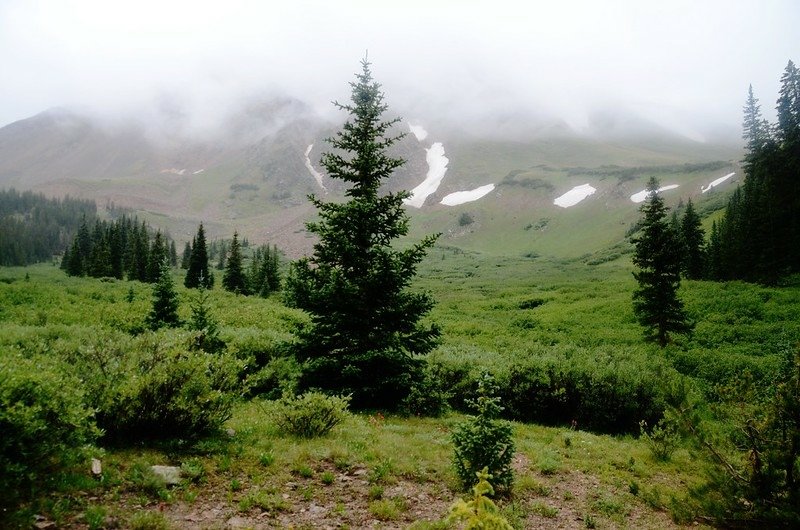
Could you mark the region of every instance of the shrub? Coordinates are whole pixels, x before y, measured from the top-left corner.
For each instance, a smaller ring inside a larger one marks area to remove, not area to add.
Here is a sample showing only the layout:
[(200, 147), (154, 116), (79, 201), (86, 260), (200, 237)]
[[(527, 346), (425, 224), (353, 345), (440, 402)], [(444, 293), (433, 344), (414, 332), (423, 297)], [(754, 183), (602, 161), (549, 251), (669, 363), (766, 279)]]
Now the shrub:
[(274, 417), (275, 423), (282, 432), (303, 438), (312, 438), (325, 435), (347, 418), (350, 397), (330, 396), (317, 392), (311, 391), (295, 397), (285, 396), (277, 402)]
[(69, 375), (52, 361), (42, 357), (27, 359), (15, 355), (0, 353), (0, 491), (4, 492), (0, 497), (0, 506), (6, 503), (13, 504), (43, 477), (50, 477), (63, 467), (76, 462), (84, 456), (83, 449), (96, 438), (98, 432), (92, 421), (92, 411), (84, 404), (80, 381)]
[(438, 417), (445, 413), (449, 407), (448, 405), (449, 393), (445, 391), (439, 377), (429, 368), (423, 372), (422, 377), (412, 386), (408, 395), (401, 403), (400, 410), (404, 413), (410, 415), (433, 417)]
[(640, 422), (641, 433), (641, 437), (648, 445), (654, 458), (659, 461), (665, 461), (669, 460), (676, 449), (681, 439), (677, 422), (673, 419), (668, 414), (657, 423), (652, 429), (648, 430), (647, 424), (644, 420)]
[(229, 354), (212, 354), (189, 350), (187, 333), (166, 333), (145, 334), (133, 340), (91, 345), (71, 354), (77, 371), (83, 375), (89, 404), (96, 409), (98, 426), (105, 430), (105, 439), (114, 442), (125, 442), (148, 439), (176, 439), (191, 440), (218, 429), (229, 418), (234, 401), (243, 391), (239, 376), (244, 365)]
[(514, 450), (511, 425), (507, 422), (496, 419), (502, 409), (499, 398), (492, 396), (493, 379), (488, 375), (479, 380), (479, 397), (472, 404), (478, 414), (469, 420), (456, 426), (452, 435), (454, 446), (454, 463), (463, 487), (467, 489), (475, 484), (477, 475), (481, 469), (488, 470), (495, 479), (495, 482), (500, 489), (507, 491), (511, 489), (513, 478), (511, 466)]

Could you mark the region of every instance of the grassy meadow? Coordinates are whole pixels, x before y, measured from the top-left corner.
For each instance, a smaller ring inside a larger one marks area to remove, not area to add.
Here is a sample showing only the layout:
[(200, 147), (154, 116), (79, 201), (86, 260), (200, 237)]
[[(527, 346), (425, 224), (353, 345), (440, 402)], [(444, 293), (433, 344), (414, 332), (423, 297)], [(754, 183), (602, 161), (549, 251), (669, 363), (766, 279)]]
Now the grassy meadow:
[[(669, 397), (669, 382), (686, 380), (705, 400), (714, 401), (715, 389), (746, 372), (765, 385), (777, 375), (787, 352), (800, 342), (800, 285), (795, 281), (776, 289), (738, 283), (684, 282), (680, 293), (697, 327), (691, 337), (679, 337), (665, 349), (644, 342), (630, 305), (634, 282), (625, 258), (593, 266), (572, 260), (502, 257), (437, 246), (421, 266), (415, 288), (431, 291), (438, 302), (429, 318), (442, 328), (442, 343), (429, 357), (429, 370), (443, 382), (452, 410), (440, 418), (403, 417), (373, 412), (352, 414), (327, 437), (305, 440), (283, 434), (274, 423), (274, 398), (290, 386), (293, 368), (282, 352), (307, 317), (283, 305), (277, 296), (264, 300), (212, 289), (208, 304), (230, 357), (257, 391), (242, 395), (231, 404), (222, 432), (199, 438), (130, 443), (100, 441), (85, 452), (102, 463), (102, 472), (93, 474), (85, 458), (60, 471), (36, 477), (30, 491), (11, 492), (19, 501), (2, 507), (2, 527), (117, 528), (452, 528), (443, 519), (461, 492), (452, 466), (451, 429), (465, 418), (464, 398), (474, 395), (476, 379), (485, 372), (493, 373), (508, 418), (514, 421), (515, 485), (510, 497), (497, 499), (502, 512), (515, 528), (661, 528), (702, 523), (690, 493), (705, 483), (708, 457), (683, 441), (668, 459), (656, 459), (646, 438), (638, 438), (640, 420), (657, 421)], [(54, 366), (65, 373), (64, 384), (89, 382), (93, 359), (107, 368), (122, 358), (114, 353), (148, 349), (166, 354), (193, 338), (187, 330), (146, 331), (145, 319), (151, 305), (152, 286), (135, 282), (70, 278), (53, 265), (0, 269), (0, 365)], [(170, 488), (149, 470), (151, 465), (180, 465), (183, 479)], [(175, 272), (181, 318), (188, 321), (195, 294), (182, 287), (182, 272)]]

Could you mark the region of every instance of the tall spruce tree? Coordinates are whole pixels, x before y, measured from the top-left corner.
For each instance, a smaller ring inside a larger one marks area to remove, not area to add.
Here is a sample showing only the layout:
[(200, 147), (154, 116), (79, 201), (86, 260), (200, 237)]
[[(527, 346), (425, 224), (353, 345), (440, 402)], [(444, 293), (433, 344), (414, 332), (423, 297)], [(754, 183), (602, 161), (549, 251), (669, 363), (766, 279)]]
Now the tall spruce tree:
[(244, 294), (248, 294), (249, 292), (247, 279), (243, 269), (243, 263), (240, 244), (238, 238), (238, 233), (234, 232), (233, 238), (229, 250), (229, 255), (223, 277), (222, 284), (224, 289), (235, 293)]
[(182, 255), (180, 266), (181, 269), (187, 270), (189, 267), (192, 250), (192, 243), (186, 241), (184, 249)]
[(408, 288), (418, 265), (438, 236), (430, 236), (404, 250), (395, 250), (391, 244), (399, 237), (407, 234), (409, 219), (402, 202), (409, 192), (379, 194), (379, 186), (405, 161), (388, 156), (386, 152), (399, 138), (387, 134), (398, 119), (383, 121), (382, 116), (387, 109), (379, 84), (373, 81), (367, 59), (352, 86), (351, 104), (335, 106), (349, 113), (349, 119), (335, 137), (328, 140), (334, 150), (323, 155), (321, 163), (331, 177), (349, 184), (344, 203), (324, 202), (313, 196), (311, 200), (318, 210), (319, 221), (307, 224), (307, 229), (319, 238), (312, 256), (297, 261), (287, 282), (288, 299), (311, 316), (311, 326), (301, 332), (297, 356), (305, 365), (300, 386), (353, 395), (353, 406), (394, 408), (406, 396), (422, 372), (422, 362), (417, 356), (428, 352), (436, 345), (440, 333), (436, 326), (423, 324), (421, 320), (433, 307), (434, 302), (428, 294), (410, 292)]
[(196, 288), (201, 285), (207, 289), (213, 288), (214, 279), (209, 270), (209, 261), (207, 251), (207, 247), (204, 229), (202, 223), (200, 223), (197, 234), (193, 241), (192, 250), (189, 262), (189, 267), (185, 278), (184, 285), (188, 288)]
[(667, 209), (658, 192), (659, 184), (657, 179), (651, 178), (647, 186), (649, 194), (648, 198), (641, 208), (640, 232), (631, 240), (635, 246), (633, 261), (638, 270), (633, 274), (639, 284), (633, 295), (634, 312), (639, 322), (645, 329), (645, 338), (658, 342), (663, 348), (670, 340), (670, 335), (674, 333), (687, 333), (692, 329), (682, 303), (677, 294), (680, 283), (681, 254), (678, 239), (667, 219)]
[(684, 214), (680, 223), (680, 237), (683, 247), (682, 271), (686, 278), (694, 280), (700, 279), (704, 276), (705, 268), (705, 252), (704, 248), (705, 240), (705, 236), (702, 226), (701, 220), (694, 207), (693, 203), (690, 198), (685, 207)]

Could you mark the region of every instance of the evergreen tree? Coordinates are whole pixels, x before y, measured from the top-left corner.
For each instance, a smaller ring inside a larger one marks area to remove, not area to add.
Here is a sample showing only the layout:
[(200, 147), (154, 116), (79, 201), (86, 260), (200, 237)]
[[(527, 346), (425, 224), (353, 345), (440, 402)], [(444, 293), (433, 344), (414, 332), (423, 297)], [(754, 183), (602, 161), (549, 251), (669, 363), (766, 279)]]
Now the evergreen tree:
[(229, 251), (229, 257), (227, 261), (227, 266), (224, 273), (222, 282), (223, 288), (234, 293), (245, 294), (249, 293), (246, 277), (244, 273), (243, 268), (241, 249), (238, 238), (238, 233), (234, 232), (233, 239)]
[(171, 267), (177, 267), (178, 263), (177, 259), (177, 253), (175, 241), (171, 239), (169, 247), (169, 259)]
[(748, 96), (744, 108), (743, 131), (743, 139), (746, 140), (746, 148), (745, 167), (749, 165), (752, 157), (760, 153), (769, 138), (769, 124), (762, 117), (758, 100), (754, 95), (751, 84), (748, 90)]
[(153, 296), (153, 306), (147, 318), (147, 323), (151, 329), (155, 330), (164, 327), (176, 327), (180, 325), (179, 317), (177, 313), (178, 305), (178, 300), (171, 274), (167, 261), (163, 260), (159, 269), (159, 277), (154, 287)]
[(188, 268), (184, 283), (187, 288), (196, 288), (202, 285), (209, 290), (213, 285), (214, 279), (209, 270), (205, 233), (202, 223), (200, 223), (197, 234), (194, 239)]
[(433, 301), (428, 294), (409, 292), (408, 287), (416, 272), (416, 267), (437, 238), (431, 236), (405, 250), (394, 250), (391, 242), (408, 233), (409, 219), (402, 204), (409, 192), (379, 194), (379, 186), (404, 162), (385, 153), (400, 138), (387, 136), (390, 127), (400, 120), (380, 121), (387, 108), (379, 84), (373, 81), (368, 62), (364, 60), (356, 82), (352, 84), (351, 104), (336, 106), (350, 113), (349, 119), (330, 143), (336, 151), (323, 154), (321, 163), (331, 177), (350, 184), (344, 203), (325, 203), (313, 196), (311, 200), (318, 210), (319, 221), (307, 224), (307, 229), (318, 237), (312, 257), (298, 260), (287, 284), (289, 301), (310, 314), (312, 324), (301, 332), (297, 357), (306, 364), (300, 385), (336, 393), (353, 394), (353, 406), (394, 407), (407, 396), (412, 386), (421, 376), (422, 361), (415, 356), (431, 351), (440, 334), (437, 327), (424, 325), (419, 321), (432, 309)]
[(218, 329), (217, 323), (210, 311), (208, 302), (209, 296), (209, 292), (200, 284), (197, 294), (194, 298), (191, 307), (191, 318), (187, 325), (187, 328), (197, 333), (194, 340), (194, 347), (201, 350), (211, 353), (217, 352), (225, 347), (225, 343), (220, 339)]
[(280, 290), (281, 285), (280, 264), (280, 255), (276, 245), (271, 248), (267, 245), (264, 253), (259, 271), (259, 275), (261, 279), (261, 284), (258, 292), (259, 296), (266, 297), (272, 293)]
[(191, 243), (187, 241), (184, 248), (182, 255), (180, 267), (182, 269), (187, 270), (189, 267), (191, 257), (192, 249)]
[(683, 248), (683, 252), (682, 271), (686, 278), (696, 280), (703, 278), (705, 268), (705, 255), (704, 251), (705, 235), (703, 231), (700, 217), (695, 210), (690, 198), (684, 210), (684, 214), (680, 224), (680, 231)]
[(800, 135), (800, 73), (792, 61), (790, 59), (780, 80), (781, 86), (776, 108), (778, 121), (777, 128), (777, 135), (780, 142), (789, 142), (797, 140)]
[(149, 252), (146, 276), (146, 280), (151, 283), (158, 281), (161, 267), (165, 262), (168, 259), (166, 249), (162, 237), (161, 232), (157, 231)]
[(647, 187), (650, 196), (640, 209), (642, 216), (639, 235), (632, 239), (635, 248), (633, 263), (639, 270), (633, 273), (639, 285), (633, 296), (634, 312), (639, 322), (645, 329), (645, 336), (650, 340), (657, 341), (662, 348), (669, 342), (671, 333), (688, 333), (692, 328), (677, 293), (680, 282), (680, 252), (676, 234), (672, 230), (667, 220), (667, 209), (658, 192), (659, 184), (657, 179), (651, 177)]

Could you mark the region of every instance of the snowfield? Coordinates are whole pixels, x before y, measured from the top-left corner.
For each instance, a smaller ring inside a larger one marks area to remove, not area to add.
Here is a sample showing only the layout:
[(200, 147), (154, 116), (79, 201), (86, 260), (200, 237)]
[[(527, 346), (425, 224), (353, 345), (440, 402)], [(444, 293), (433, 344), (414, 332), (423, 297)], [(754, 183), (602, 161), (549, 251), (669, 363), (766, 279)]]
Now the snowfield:
[(322, 190), (327, 193), (327, 189), (325, 187), (323, 183), (323, 177), (313, 166), (310, 160), (309, 155), (313, 148), (313, 144), (310, 144), (307, 148), (305, 152), (305, 160), (304, 162), (306, 167), (314, 178)]
[[(648, 190), (643, 190), (630, 196), (630, 200), (635, 203), (640, 203), (646, 200), (649, 194)], [(660, 187), (657, 191), (659, 193), (670, 190), (675, 189), (680, 186), (676, 184)]]
[(441, 204), (449, 206), (454, 206), (477, 200), (483, 197), (495, 189), (495, 184), (488, 184), (472, 190), (455, 192), (447, 195), (442, 199)]
[(429, 167), (426, 177), (423, 182), (413, 189), (409, 198), (405, 199), (404, 203), (417, 208), (421, 208), (428, 196), (435, 193), (446, 173), (449, 160), (445, 155), (445, 151), (441, 142), (436, 142), (428, 149), (426, 149), (426, 161)]
[(705, 193), (710, 190), (714, 187), (719, 185), (734, 176), (736, 172), (733, 172), (728, 174), (713, 181), (706, 187), (701, 186), (701, 193)]
[(553, 204), (563, 208), (567, 208), (575, 205), (596, 192), (595, 188), (588, 184), (583, 184), (585, 185), (575, 186), (569, 191), (555, 199)]
[(413, 125), (409, 122), (408, 124), (410, 132), (415, 136), (417, 140), (421, 142), (427, 138), (428, 132), (420, 125)]

